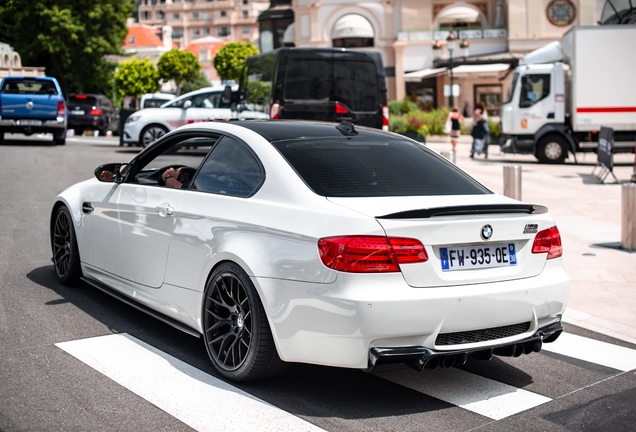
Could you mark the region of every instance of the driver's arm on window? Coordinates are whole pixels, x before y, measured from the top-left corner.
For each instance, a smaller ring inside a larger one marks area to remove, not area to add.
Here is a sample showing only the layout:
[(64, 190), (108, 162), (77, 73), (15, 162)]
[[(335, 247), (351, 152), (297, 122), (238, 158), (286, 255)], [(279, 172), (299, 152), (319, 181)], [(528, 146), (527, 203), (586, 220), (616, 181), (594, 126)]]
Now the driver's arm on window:
[(182, 183), (177, 180), (181, 170), (181, 167), (175, 170), (171, 167), (165, 171), (162, 175), (162, 179), (164, 183), (167, 187), (176, 188), (182, 188)]

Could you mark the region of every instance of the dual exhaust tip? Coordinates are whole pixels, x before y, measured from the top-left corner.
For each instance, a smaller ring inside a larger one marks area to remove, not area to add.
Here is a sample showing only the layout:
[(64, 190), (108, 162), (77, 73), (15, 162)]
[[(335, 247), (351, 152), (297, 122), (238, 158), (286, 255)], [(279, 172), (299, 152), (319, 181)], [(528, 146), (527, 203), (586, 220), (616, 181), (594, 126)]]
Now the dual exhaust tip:
[(539, 340), (534, 340), (526, 343), (513, 344), (505, 346), (467, 353), (457, 353), (445, 355), (443, 354), (438, 354), (431, 356), (424, 355), (419, 359), (413, 362), (412, 366), (419, 371), (423, 369), (432, 370), (438, 367), (447, 368), (451, 368), (457, 365), (462, 365), (466, 363), (468, 356), (474, 359), (487, 361), (491, 359), (493, 355), (508, 357), (518, 357), (525, 353), (527, 355), (533, 352), (540, 352), (543, 343)]

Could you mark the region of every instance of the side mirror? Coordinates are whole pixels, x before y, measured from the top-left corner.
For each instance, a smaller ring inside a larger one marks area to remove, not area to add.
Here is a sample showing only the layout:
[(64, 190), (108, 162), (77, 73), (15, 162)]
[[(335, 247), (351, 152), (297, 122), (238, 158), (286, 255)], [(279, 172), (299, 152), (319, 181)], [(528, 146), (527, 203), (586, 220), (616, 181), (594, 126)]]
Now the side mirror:
[(130, 169), (130, 165), (125, 163), (111, 163), (98, 166), (94, 172), (95, 176), (99, 181), (104, 182), (112, 182), (119, 183), (123, 182)]
[(186, 100), (183, 105), (183, 109), (187, 109), (191, 107), (192, 105), (192, 101), (190, 100)]
[(224, 104), (228, 104), (231, 102), (232, 98), (232, 91), (231, 86), (227, 85), (227, 87), (226, 85), (222, 94), (222, 101)]

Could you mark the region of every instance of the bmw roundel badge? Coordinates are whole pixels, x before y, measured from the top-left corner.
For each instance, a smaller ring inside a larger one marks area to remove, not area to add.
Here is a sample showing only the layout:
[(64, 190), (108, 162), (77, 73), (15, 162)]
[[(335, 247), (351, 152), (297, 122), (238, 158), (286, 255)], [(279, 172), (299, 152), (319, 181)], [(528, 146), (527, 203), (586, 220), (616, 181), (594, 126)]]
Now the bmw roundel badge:
[(487, 240), (491, 238), (493, 233), (493, 229), (491, 225), (484, 225), (481, 230), (481, 235), (482, 239)]

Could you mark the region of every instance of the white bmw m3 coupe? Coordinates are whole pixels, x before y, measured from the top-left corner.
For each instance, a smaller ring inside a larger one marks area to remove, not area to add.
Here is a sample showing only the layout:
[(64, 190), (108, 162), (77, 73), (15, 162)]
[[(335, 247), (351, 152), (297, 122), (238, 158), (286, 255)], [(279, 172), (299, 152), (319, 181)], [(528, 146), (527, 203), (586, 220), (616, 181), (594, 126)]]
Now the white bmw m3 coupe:
[(427, 147), (396, 134), (342, 124), (268, 120), (196, 123), (169, 132), (128, 162), (98, 166), (92, 179), (73, 185), (54, 199), (50, 227), (54, 267), (61, 282), (70, 285), (84, 281), (179, 329), (203, 339), (213, 366), (227, 379), (242, 381), (266, 378), (282, 373), (290, 361), (368, 370), (385, 362), (405, 362), (419, 370), (463, 364), (470, 359), (489, 360), (493, 355), (514, 356), (535, 352), (562, 333), (561, 319), (568, 299), (570, 280), (563, 267), (561, 237), (547, 209), (496, 194)]

